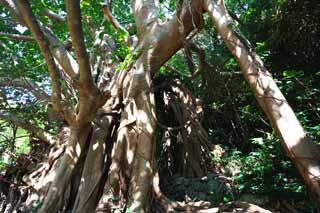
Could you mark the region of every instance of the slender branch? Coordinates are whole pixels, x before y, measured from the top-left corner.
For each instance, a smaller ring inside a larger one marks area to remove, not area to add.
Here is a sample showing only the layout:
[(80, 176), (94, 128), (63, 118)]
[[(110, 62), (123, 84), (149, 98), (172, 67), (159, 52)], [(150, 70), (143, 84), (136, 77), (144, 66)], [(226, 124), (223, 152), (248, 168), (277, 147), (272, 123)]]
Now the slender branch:
[(61, 89), (59, 81), (60, 77), (59, 72), (49, 48), (49, 45), (43, 33), (40, 28), (38, 23), (36, 19), (32, 13), (30, 6), (28, 2), (24, 0), (19, 0), (18, 3), (18, 7), (20, 12), (21, 12), (23, 19), (29, 27), (35, 37), (36, 40), (44, 57), (48, 67), (52, 83), (52, 97), (51, 95), (52, 102), (55, 108), (58, 112), (63, 112), (63, 109), (61, 97)]
[(192, 50), (191, 52), (190, 44), (189, 46), (187, 42), (186, 45), (184, 47), (184, 52), (187, 65), (192, 76), (195, 72), (195, 65), (193, 61)]
[(55, 143), (57, 139), (55, 137), (41, 129), (33, 125), (28, 122), (22, 120), (15, 116), (11, 114), (0, 113), (0, 118), (7, 121), (7, 122), (11, 122), (20, 127), (34, 134), (40, 139), (45, 142), (51, 145)]
[[(0, 87), (0, 101), (1, 105), (0, 103), (1, 108), (2, 106), (6, 106), (5, 107), (9, 105), (8, 103), (8, 99), (6, 94)], [(1, 128), (1, 124), (0, 126)]]
[(18, 40), (31, 41), (35, 41), (35, 39), (31, 36), (22, 35), (18, 34), (12, 34), (1, 32), (0, 33), (0, 37), (7, 37)]
[(242, 21), (240, 20), (236, 14), (229, 10), (228, 11), (229, 15), (241, 25), (244, 25)]
[(62, 43), (60, 41), (52, 32), (52, 31), (45, 27), (41, 26), (40, 27), (41, 29), (44, 33), (50, 44), (51, 50), (52, 53), (59, 63), (63, 69), (63, 70), (67, 75), (73, 79), (77, 79), (77, 78), (79, 71), (79, 66), (78, 64), (71, 54), (67, 51), (66, 46)]
[(66, 21), (66, 17), (65, 17), (54, 12), (53, 11), (46, 8), (47, 9), (45, 9), (40, 13), (45, 16), (46, 16), (52, 20), (57, 22), (61, 22), (62, 23)]
[[(45, 26), (40, 24), (40, 28), (44, 33), (50, 44), (51, 49), (54, 56), (62, 67), (65, 72), (72, 78), (77, 78), (76, 76), (78, 72), (79, 68), (77, 63), (71, 55), (66, 49), (64, 46), (48, 27)], [(20, 24), (25, 25), (27, 25), (26, 24), (17, 6), (16, 0), (0, 0), (0, 3), (9, 10), (11, 14), (15, 17), (16, 17), (16, 20), (8, 20), (11, 21), (15, 21)]]
[(86, 88), (91, 88), (93, 85), (93, 81), (92, 79), (90, 66), (89, 57), (87, 53), (84, 41), (84, 39), (82, 27), (80, 7), (80, 1), (78, 0), (67, 0), (66, 2), (67, 14), (68, 12), (67, 20), (70, 33), (71, 34), (72, 44), (75, 50), (76, 55), (79, 63), (79, 75), (80, 73), (79, 79), (81, 84)]
[(209, 66), (205, 59), (205, 51), (197, 46), (196, 44), (192, 42), (188, 42), (187, 44), (188, 48), (197, 54), (199, 59), (199, 65), (197, 71), (192, 73), (191, 72), (192, 76), (191, 78), (193, 78), (195, 77), (200, 73), (207, 67)]
[(108, 4), (102, 4), (102, 10), (106, 18), (112, 25), (115, 29), (116, 30), (117, 30), (122, 27), (121, 26), (120, 24), (115, 18), (112, 14), (110, 10), (109, 11), (109, 7)]
[(188, 45), (191, 50), (195, 52), (196, 52), (196, 53), (198, 56), (200, 64), (199, 63), (199, 68), (200, 70), (204, 68), (206, 65), (207, 67), (207, 63), (205, 59), (205, 51), (197, 46), (195, 43), (191, 42), (189, 42)]
[[(199, 75), (204, 69), (204, 68), (209, 66), (205, 59), (205, 52), (194, 43), (190, 41), (185, 43), (185, 55), (188, 67), (190, 71), (191, 75), (188, 75), (181, 72), (173, 67), (169, 65), (164, 65), (165, 69), (166, 67), (167, 69), (185, 77), (192, 79)], [(192, 51), (196, 53), (198, 56), (199, 60), (199, 64), (197, 70), (195, 69), (195, 65), (193, 61), (192, 52)]]
[(179, 75), (189, 78), (190, 78), (193, 76), (185, 74), (181, 72), (172, 66), (167, 64), (165, 64), (164, 67), (170, 71), (171, 71), (178, 74)]
[(4, 78), (0, 78), (0, 87), (8, 86), (9, 87), (15, 87), (27, 89), (29, 91), (39, 100), (43, 100), (48, 101), (50, 100), (50, 96), (45, 92), (38, 87), (32, 80), (24, 78), (25, 79), (18, 79)]
[(78, 60), (79, 66), (79, 81), (74, 81), (74, 85), (79, 89), (79, 102), (77, 108), (76, 122), (74, 123), (77, 127), (82, 126), (86, 126), (93, 118), (95, 114), (99, 107), (101, 107), (110, 96), (110, 92), (101, 93), (99, 89), (94, 85), (91, 70), (89, 57), (86, 50), (82, 26), (80, 6), (80, 0), (66, 0), (67, 17), (67, 21), (72, 41), (73, 46)]
[(95, 24), (91, 16), (86, 16), (85, 15), (84, 20), (88, 25), (90, 29), (90, 34), (93, 39), (95, 39), (97, 35), (98, 26)]
[(16, 19), (8, 18), (9, 17), (4, 17), (0, 16), (0, 20), (2, 20), (4, 24), (17, 25), (21, 23)]
[(20, 12), (18, 9), (17, 5), (16, 0), (0, 0), (0, 3), (6, 8), (10, 11), (10, 12), (17, 20), (18, 21), (23, 24), (24, 24), (24, 21)]
[[(121, 25), (117, 20), (112, 14), (107, 3), (103, 3), (105, 4), (102, 4), (102, 10), (106, 18), (112, 25), (117, 32), (120, 28), (121, 29), (125, 31), (129, 34), (127, 30), (122, 26)], [(123, 36), (123, 40), (126, 41), (124, 42), (130, 46), (135, 47), (137, 44), (137, 36), (135, 35), (133, 35), (129, 37)]]

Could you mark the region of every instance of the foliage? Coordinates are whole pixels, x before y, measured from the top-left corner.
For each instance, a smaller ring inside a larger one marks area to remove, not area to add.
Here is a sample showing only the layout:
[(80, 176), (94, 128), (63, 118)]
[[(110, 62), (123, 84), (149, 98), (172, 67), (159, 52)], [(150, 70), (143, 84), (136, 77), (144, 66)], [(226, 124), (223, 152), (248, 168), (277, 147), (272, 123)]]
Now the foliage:
[[(164, 193), (166, 193), (170, 199), (175, 200), (182, 201), (187, 200), (192, 201), (196, 201), (207, 200), (216, 204), (223, 202), (227, 202), (234, 199), (233, 191), (231, 184), (223, 182), (216, 174), (212, 173), (208, 173), (205, 177), (199, 178), (194, 178), (178, 177), (176, 176), (169, 179), (165, 179), (165, 180), (161, 186)], [(176, 187), (172, 188), (172, 186), (173, 185)]]
[[(206, 51), (206, 59), (210, 66), (210, 70), (206, 70), (199, 76), (191, 80), (187, 77), (188, 69), (186, 65), (183, 52), (179, 53), (171, 59), (169, 63), (182, 73), (179, 77), (202, 101), (205, 112), (203, 123), (207, 130), (212, 143), (222, 145), (227, 154), (220, 158), (213, 157), (213, 162), (222, 166), (235, 182), (239, 197), (244, 193), (262, 194), (271, 196), (280, 192), (286, 194), (298, 193), (298, 199), (305, 197), (306, 202), (309, 202), (306, 189), (293, 164), (285, 155), (278, 138), (254, 99), (251, 92), (239, 73), (239, 68), (236, 62), (230, 55), (220, 39), (216, 39), (216, 31), (209, 26), (205, 26), (201, 35), (196, 36), (194, 41)], [(267, 67), (271, 68), (279, 86), (292, 106), (307, 132), (319, 144), (319, 131), (320, 127), (319, 120), (320, 103), (319, 90), (319, 67), (316, 59), (311, 56), (319, 55), (316, 47), (319, 43), (319, 20), (314, 20), (318, 13), (317, 1), (311, 1), (235, 1), (230, 0), (226, 2), (229, 9), (237, 18), (237, 26), (244, 36), (250, 40), (252, 47), (266, 63)], [(303, 30), (308, 28), (310, 33), (298, 33), (300, 26)], [(300, 4), (303, 10), (298, 9)], [(291, 57), (295, 50), (296, 55)], [(310, 43), (304, 43), (309, 39)]]
[[(155, 87), (168, 79), (179, 78), (202, 102), (204, 113), (203, 125), (207, 131), (212, 144), (219, 144), (226, 150), (226, 154), (221, 157), (212, 156), (212, 162), (220, 166), (222, 171), (233, 179), (235, 184), (233, 189), (239, 198), (244, 193), (260, 194), (271, 196), (279, 192), (300, 194), (305, 202), (309, 202), (306, 189), (290, 160), (286, 157), (277, 137), (258, 105), (239, 71), (239, 67), (211, 25), (207, 24), (192, 40), (205, 51), (208, 67), (195, 77), (191, 79), (183, 50), (181, 50), (166, 63), (181, 73), (174, 73), (164, 66), (156, 76)], [(315, 0), (300, 1), (280, 0), (226, 0), (227, 7), (236, 21), (235, 25), (240, 34), (251, 42), (251, 46), (266, 63), (267, 67), (272, 70), (279, 86), (289, 101), (307, 132), (316, 142), (320, 143), (320, 67), (318, 62), (320, 46), (320, 18), (319, 1)], [(0, 36), (0, 78), (21, 79), (29, 79), (49, 94), (51, 93), (47, 69), (39, 50), (35, 42), (16, 41), (6, 36)], [(103, 18), (99, 1), (81, 1), (86, 44), (90, 53), (94, 48), (94, 39), (90, 32), (90, 21), (97, 25), (103, 22), (103, 28), (100, 34), (101, 38), (105, 33), (116, 40), (117, 46), (114, 60), (119, 60), (118, 71), (127, 68), (138, 53), (134, 52), (125, 43), (125, 39), (135, 32), (129, 1), (114, 1), (111, 9), (112, 13), (124, 28), (116, 32)], [(57, 119), (52, 119), (49, 115), (52, 110), (50, 104), (38, 100), (29, 92), (23, 88), (0, 87), (0, 111), (11, 114), (52, 134), (56, 134), (62, 122)], [(0, 170), (4, 170), (13, 164), (22, 155), (27, 155), (31, 149), (28, 132), (7, 121), (0, 120)], [(171, 197), (183, 201), (184, 195), (192, 193), (194, 189), (201, 188), (201, 193), (192, 195), (195, 200), (207, 199), (208, 193), (213, 201), (219, 202), (234, 199), (226, 188), (224, 195), (213, 195), (216, 188), (213, 176), (208, 175), (208, 180), (194, 179), (189, 180), (179, 177), (169, 183), (182, 190)], [(46, 24), (51, 25), (54, 32), (62, 42), (68, 38), (66, 23), (57, 23), (40, 14), (44, 8), (48, 8), (61, 15), (65, 15), (64, 1), (30, 1), (37, 17)], [(30, 35), (30, 31), (21, 26), (12, 23), (7, 11), (0, 7), (0, 32)], [(162, 18), (167, 19), (177, 3), (172, 0), (162, 0), (160, 5)], [(159, 120), (171, 120), (161, 111)], [(195, 65), (199, 65), (199, 59), (193, 53)], [(157, 137), (158, 144), (157, 151), (161, 150), (159, 133)], [(204, 181), (210, 189), (202, 189)], [(6, 94), (6, 104), (1, 94)], [(158, 110), (162, 110), (160, 103)]]
[(30, 152), (29, 137), (28, 133), (23, 129), (16, 127), (10, 126), (5, 122), (0, 120), (0, 127), (1, 131), (0, 138), (0, 171), (5, 170), (17, 161), (17, 160), (20, 156), (28, 154)]

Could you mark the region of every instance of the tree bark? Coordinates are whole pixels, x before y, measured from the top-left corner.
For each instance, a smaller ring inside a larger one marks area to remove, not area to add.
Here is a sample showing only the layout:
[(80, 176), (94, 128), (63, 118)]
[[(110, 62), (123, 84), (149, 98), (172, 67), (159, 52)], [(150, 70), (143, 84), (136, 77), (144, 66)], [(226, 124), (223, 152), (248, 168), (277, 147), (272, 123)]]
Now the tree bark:
[[(169, 21), (161, 21), (159, 17), (159, 2), (155, 0), (133, 0), (132, 9), (137, 27), (138, 45), (134, 47), (133, 60), (125, 70), (114, 72), (115, 66), (105, 63), (108, 68), (98, 67), (111, 76), (106, 85), (99, 88), (94, 82), (91, 70), (92, 64), (89, 58), (85, 44), (81, 21), (80, 1), (67, 1), (68, 23), (77, 60), (76, 62), (55, 36), (50, 34), (49, 30), (36, 20), (27, 1), (0, 0), (19, 20), (29, 26), (45, 57), (53, 85), (53, 95), (56, 108), (63, 113), (71, 129), (65, 152), (55, 173), (55, 177), (49, 188), (40, 212), (72, 211), (77, 212), (90, 212), (94, 211), (106, 179), (108, 179), (107, 185), (118, 191), (119, 185), (123, 196), (127, 202), (125, 206), (128, 211), (137, 212), (144, 212), (148, 210), (148, 203), (152, 188), (152, 177), (156, 173), (154, 157), (156, 118), (152, 78), (162, 65), (186, 43), (189, 33), (202, 27), (202, 18), (203, 10), (208, 12), (218, 31), (228, 47), (239, 63), (245, 78), (248, 82), (258, 101), (270, 120), (281, 139), (284, 147), (288, 154), (293, 160), (320, 207), (320, 188), (318, 178), (320, 176), (319, 159), (317, 155), (318, 147), (307, 141), (305, 132), (288, 103), (258, 56), (247, 47), (232, 27), (232, 20), (225, 7), (223, 0), (209, 0), (181, 1), (175, 15)], [(72, 85), (79, 95), (79, 101), (75, 106), (64, 101), (59, 82), (60, 76), (57, 60), (65, 73), (73, 80)], [(183, 151), (187, 161), (201, 161), (199, 155), (186, 155), (196, 150), (199, 146), (192, 144)], [(202, 164), (186, 164), (192, 174), (203, 175)], [(176, 113), (181, 119), (181, 126), (196, 113), (184, 111), (180, 114)], [(207, 141), (206, 134), (199, 135), (197, 141)], [(115, 114), (121, 113), (119, 126), (112, 123), (117, 121)], [(202, 130), (197, 123), (186, 128), (193, 128)], [(111, 154), (108, 149), (109, 144), (113, 150), (111, 163)], [(183, 132), (182, 139), (186, 140), (188, 134)], [(196, 136), (198, 132), (190, 132), (189, 136)], [(109, 56), (114, 53), (103, 50)], [(115, 111), (114, 104), (120, 105)], [(189, 103), (189, 107), (193, 107), (193, 103)], [(116, 141), (114, 149), (111, 145)], [(55, 43), (58, 47), (52, 48)], [(85, 155), (87, 147), (89, 151)], [(17, 10), (16, 1), (19, 6)], [(177, 90), (177, 94), (182, 91)], [(112, 94), (111, 98), (108, 93)]]
[(70, 135), (66, 146), (66, 150), (61, 160), (61, 163), (57, 170), (53, 181), (49, 188), (43, 204), (39, 212), (47, 213), (48, 212), (55, 212), (63, 210), (63, 204), (65, 199), (64, 194), (67, 188), (75, 168), (78, 162), (80, 156), (84, 150), (85, 144), (91, 128), (90, 124), (80, 129), (72, 127), (70, 129)]

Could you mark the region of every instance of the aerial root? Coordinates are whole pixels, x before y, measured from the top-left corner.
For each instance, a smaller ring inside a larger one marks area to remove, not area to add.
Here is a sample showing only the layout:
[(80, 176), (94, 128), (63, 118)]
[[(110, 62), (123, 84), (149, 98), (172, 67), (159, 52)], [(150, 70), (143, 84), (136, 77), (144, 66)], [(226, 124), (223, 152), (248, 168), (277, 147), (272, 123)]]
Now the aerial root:
[(49, 156), (47, 160), (44, 165), (43, 165), (39, 168), (30, 174), (23, 177), (23, 181), (27, 183), (30, 187), (31, 186), (37, 190), (41, 189), (42, 188), (42, 184), (46, 176), (49, 172), (53, 165), (59, 157), (63, 154), (65, 150), (65, 146), (63, 145), (62, 145), (56, 149), (54, 148), (50, 151)]

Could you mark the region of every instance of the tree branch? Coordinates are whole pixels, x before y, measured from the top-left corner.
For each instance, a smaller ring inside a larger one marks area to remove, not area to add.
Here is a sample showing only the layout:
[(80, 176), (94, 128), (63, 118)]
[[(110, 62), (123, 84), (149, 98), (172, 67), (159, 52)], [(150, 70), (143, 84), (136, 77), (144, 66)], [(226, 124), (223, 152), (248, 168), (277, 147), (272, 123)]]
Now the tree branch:
[(81, 18), (80, 5), (79, 0), (67, 0), (66, 3), (66, 7), (68, 15), (67, 16), (67, 20), (70, 33), (71, 34), (72, 44), (75, 50), (76, 55), (79, 63), (79, 81), (84, 87), (88, 89), (93, 87), (93, 82), (91, 74), (90, 64), (84, 41)]
[(78, 77), (77, 78), (79, 71), (79, 66), (75, 59), (73, 57), (67, 50), (64, 44), (60, 42), (58, 38), (52, 33), (52, 31), (45, 27), (40, 27), (41, 29), (44, 33), (50, 44), (51, 50), (52, 53), (59, 63), (63, 69), (63, 70), (67, 75), (73, 79), (77, 79)]
[(160, 8), (159, 9), (159, 5), (160, 5), (158, 0), (133, 0), (132, 3), (132, 9), (136, 24), (137, 24), (138, 36), (143, 36), (147, 30), (148, 26), (157, 21), (158, 21)]
[(49, 48), (49, 45), (43, 33), (40, 28), (36, 19), (32, 13), (30, 6), (28, 2), (24, 0), (18, 0), (18, 7), (20, 12), (21, 10), (22, 17), (25, 22), (32, 32), (38, 44), (47, 64), (52, 83), (52, 94), (51, 98), (54, 108), (59, 112), (63, 113), (68, 122), (72, 122), (71, 114), (62, 103), (61, 94), (61, 88), (59, 80), (60, 78), (59, 72)]
[(24, 78), (22, 79), (1, 78), (0, 78), (0, 87), (4, 87), (6, 86), (11, 87), (15, 87), (27, 89), (29, 91), (39, 100), (43, 100), (47, 102), (49, 102), (50, 98), (50, 96), (45, 92), (38, 87), (32, 80)]
[(0, 3), (10, 11), (10, 12), (17, 20), (18, 21), (23, 24), (24, 24), (24, 21), (17, 6), (16, 0), (0, 0)]
[(195, 65), (193, 61), (192, 50), (191, 52), (190, 44), (189, 46), (187, 42), (186, 45), (184, 47), (184, 53), (187, 65), (192, 76), (195, 72)]
[(18, 34), (12, 34), (1, 32), (0, 31), (0, 36), (3, 37), (7, 37), (18, 40), (31, 41), (35, 41), (35, 39), (31, 36), (22, 35)]
[(0, 111), (0, 118), (7, 121), (7, 122), (11, 122), (20, 127), (26, 130), (31, 133), (35, 134), (36, 136), (37, 137), (43, 141), (51, 145), (55, 144), (57, 138), (46, 132), (40, 128), (37, 127), (33, 125), (29, 122), (24, 121), (13, 115), (9, 114), (1, 113)]
[[(193, 70), (191, 72), (191, 78), (193, 78), (195, 77), (204, 70), (205, 67), (209, 66), (206, 61), (205, 58), (205, 54), (204, 50), (200, 48), (194, 43), (190, 41), (186, 43), (186, 48), (189, 49), (190, 53), (190, 58), (187, 58), (188, 62), (188, 64), (189, 68), (193, 68)], [(198, 55), (199, 63), (197, 71), (194, 69), (194, 64), (192, 60), (192, 56), (191, 51), (195, 52)], [(186, 56), (188, 57), (188, 55)], [(190, 66), (189, 64), (190, 62)], [(191, 65), (192, 63), (192, 67)], [(192, 61), (189, 61), (190, 60)]]
[[(78, 72), (79, 68), (77, 63), (61, 42), (59, 40), (52, 32), (49, 28), (40, 24), (40, 29), (41, 29), (48, 40), (50, 44), (51, 50), (52, 48), (52, 53), (62, 67), (65, 72), (72, 78), (76, 79), (77, 77), (76, 76)], [(16, 0), (0, 0), (0, 3), (9, 10), (11, 14), (15, 17), (17, 22), (23, 25), (27, 25), (26, 24), (17, 6)]]
[(100, 107), (105, 103), (106, 99), (110, 97), (109, 90), (104, 94), (101, 93), (98, 88), (94, 85), (91, 72), (90, 61), (85, 46), (81, 18), (80, 4), (79, 0), (67, 0), (66, 3), (67, 14), (68, 12), (67, 19), (68, 25), (71, 36), (72, 42), (79, 64), (79, 81), (75, 82), (75, 86), (79, 89), (79, 95), (78, 112), (76, 116), (76, 121), (75, 125), (79, 126), (86, 125), (90, 122), (98, 109)]
[(102, 3), (102, 10), (106, 18), (112, 25), (115, 29), (116, 30), (117, 30), (122, 27), (121, 26), (120, 24), (115, 18), (112, 14), (110, 10), (109, 11), (109, 7), (108, 4), (104, 3), (103, 5)]
[(258, 102), (268, 117), (281, 140), (282, 144), (288, 155), (294, 162), (301, 175), (308, 186), (312, 197), (313, 197), (318, 207), (320, 207), (320, 169), (318, 151), (318, 145), (311, 140), (307, 135), (303, 127), (297, 118), (294, 112), (272, 77), (271, 73), (266, 69), (261, 59), (250, 48), (243, 40), (244, 40), (234, 29), (233, 21), (226, 8), (223, 0), (203, 0), (203, 9), (208, 12), (219, 34), (224, 41), (226, 45), (237, 61), (245, 78), (252, 90)]
[(46, 8), (47, 9), (45, 9), (40, 13), (45, 16), (46, 16), (52, 20), (57, 22), (64, 23), (66, 21), (66, 17), (60, 15), (56, 13), (51, 10)]
[[(171, 20), (168, 21), (151, 30), (150, 34), (156, 38), (157, 42), (153, 45), (154, 47), (150, 55), (150, 64), (152, 72), (156, 71), (177, 51), (185, 44), (186, 38), (191, 31), (201, 28), (203, 24), (202, 9), (202, 1), (192, 1), (189, 3), (182, 4), (182, 8), (179, 9), (179, 14), (176, 13)], [(170, 43), (170, 46), (166, 45)]]
[(184, 77), (191, 78), (192, 76), (193, 75), (188, 75), (181, 72), (172, 66), (167, 64), (165, 64), (164, 67), (170, 71), (175, 73)]
[[(120, 24), (112, 14), (107, 3), (103, 3), (105, 4), (102, 4), (102, 9), (104, 14), (106, 18), (112, 25), (117, 32), (120, 29), (124, 30), (129, 34), (127, 30), (122, 26)], [(125, 43), (132, 47), (136, 47), (136, 46), (138, 42), (137, 41), (138, 39), (136, 35), (132, 35), (129, 37), (123, 36), (123, 41), (124, 39)]]
[[(0, 0), (0, 1), (17, 19), (21, 23), (30, 27), (41, 50), (45, 57), (49, 69), (49, 73), (52, 80), (53, 95), (52, 97), (55, 109), (59, 112), (63, 113), (64, 119), (71, 125), (80, 125), (89, 121), (94, 114), (96, 109), (100, 107), (110, 95), (108, 91), (104, 94), (101, 94), (97, 87), (94, 86), (91, 75), (89, 61), (86, 52), (83, 39), (83, 34), (81, 26), (81, 20), (79, 2), (75, 3), (69, 1), (69, 7), (71, 4), (71, 12), (70, 23), (72, 34), (72, 40), (79, 62), (79, 66), (68, 52), (60, 41), (56, 37), (49, 28), (38, 23), (32, 13), (29, 5), (27, 1), (19, 0), (17, 7), (16, 0)], [(49, 44), (51, 45), (53, 54), (65, 72), (70, 76), (74, 83), (74, 86), (79, 89), (79, 98), (80, 96), (78, 115), (74, 114), (75, 110), (71, 106), (62, 104), (61, 95), (61, 91), (59, 83), (59, 70), (54, 61), (52, 54), (49, 50)], [(77, 73), (82, 73), (79, 78)], [(78, 7), (73, 7), (74, 5), (78, 5)], [(81, 30), (80, 35), (78, 30)], [(86, 57), (80, 57), (84, 55)]]

